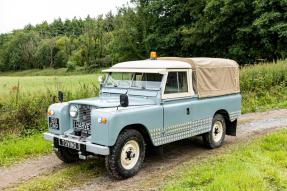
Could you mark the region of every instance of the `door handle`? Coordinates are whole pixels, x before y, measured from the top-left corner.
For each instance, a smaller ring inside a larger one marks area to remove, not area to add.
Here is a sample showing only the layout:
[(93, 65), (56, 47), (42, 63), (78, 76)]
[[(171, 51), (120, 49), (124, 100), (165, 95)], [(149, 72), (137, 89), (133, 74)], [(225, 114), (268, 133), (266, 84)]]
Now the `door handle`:
[(187, 108), (187, 115), (191, 114), (190, 113), (189, 108)]

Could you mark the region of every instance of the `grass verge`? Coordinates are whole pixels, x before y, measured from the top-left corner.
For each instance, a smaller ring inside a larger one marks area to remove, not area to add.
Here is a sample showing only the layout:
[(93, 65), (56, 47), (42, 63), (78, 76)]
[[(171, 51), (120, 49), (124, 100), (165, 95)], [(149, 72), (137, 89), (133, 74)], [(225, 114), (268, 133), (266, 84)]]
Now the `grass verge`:
[(42, 133), (38, 133), (38, 134), (33, 135), (23, 138), (13, 139), (9, 139), (9, 138), (5, 140), (0, 143), (0, 167), (6, 167), (23, 159), (38, 156), (48, 154), (52, 152), (51, 147), (51, 142), (47, 141), (43, 139), (43, 135)]
[[(160, 186), (156, 186), (153, 190), (287, 190), (287, 152), (286, 148), (287, 144), (287, 130), (279, 130), (268, 135), (262, 138), (245, 141), (237, 147), (234, 147), (231, 152), (223, 153), (218, 153), (214, 152), (211, 155), (200, 157), (195, 160), (187, 162), (167, 174), (160, 182)], [(143, 190), (147, 190), (151, 189), (151, 185), (144, 185), (140, 188)]]

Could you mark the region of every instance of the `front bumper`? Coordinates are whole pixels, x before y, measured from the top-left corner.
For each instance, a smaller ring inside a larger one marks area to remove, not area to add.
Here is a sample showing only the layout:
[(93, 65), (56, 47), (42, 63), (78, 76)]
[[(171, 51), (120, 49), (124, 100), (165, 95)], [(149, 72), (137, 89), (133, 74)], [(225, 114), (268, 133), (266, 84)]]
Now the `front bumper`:
[(80, 145), (80, 151), (83, 153), (88, 152), (100, 155), (108, 155), (110, 154), (109, 149), (109, 147), (105, 146), (97, 145), (90, 142), (85, 142), (78, 140), (72, 139), (74, 138), (67, 137), (60, 135), (56, 135), (49, 133), (44, 133), (44, 139), (50, 141), (54, 143), (53, 146), (53, 150), (57, 150), (58, 149), (59, 141), (60, 139), (65, 140), (76, 143), (79, 143)]

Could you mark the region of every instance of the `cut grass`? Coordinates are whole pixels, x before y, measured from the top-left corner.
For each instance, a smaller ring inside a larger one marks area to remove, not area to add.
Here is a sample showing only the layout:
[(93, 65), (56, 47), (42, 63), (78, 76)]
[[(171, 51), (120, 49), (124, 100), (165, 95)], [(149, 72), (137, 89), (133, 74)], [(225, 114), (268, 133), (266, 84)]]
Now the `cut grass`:
[(14, 72), (0, 72), (0, 76), (22, 76), (64, 76), (79, 75), (83, 75), (95, 73), (102, 73), (100, 72), (104, 69), (103, 68), (89, 69), (90, 68), (81, 67), (77, 67), (75, 70), (71, 71), (67, 71), (67, 68), (62, 68), (56, 69), (52, 68), (42, 69), (33, 69), (20, 71)]
[[(160, 181), (160, 185), (152, 189), (159, 190), (287, 190), (287, 152), (286, 148), (287, 144), (287, 130), (279, 130), (263, 138), (253, 141), (246, 141), (238, 147), (232, 148), (233, 152), (222, 153), (216, 153), (216, 149), (212, 155), (200, 157), (197, 159), (183, 164), (169, 173)], [(141, 186), (141, 190), (149, 190), (152, 185), (145, 185)]]
[(32, 135), (28, 137), (15, 139), (8, 139), (1, 142), (0, 143), (0, 167), (5, 167), (10, 166), (10, 165), (22, 160), (22, 159), (29, 158), (37, 156), (44, 155), (48, 154), (52, 152), (51, 147), (51, 142), (47, 141), (43, 139), (43, 133), (39, 134)]

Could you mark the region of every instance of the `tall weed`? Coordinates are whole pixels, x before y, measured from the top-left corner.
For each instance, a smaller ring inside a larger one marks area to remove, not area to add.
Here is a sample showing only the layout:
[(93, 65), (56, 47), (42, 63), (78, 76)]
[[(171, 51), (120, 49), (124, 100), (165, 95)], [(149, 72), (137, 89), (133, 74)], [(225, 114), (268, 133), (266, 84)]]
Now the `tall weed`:
[(257, 92), (263, 90), (271, 90), (271, 88), (275, 86), (284, 84), (285, 85), (287, 81), (287, 62), (286, 60), (282, 61), (282, 60), (275, 63), (266, 63), (251, 65), (246, 65), (240, 69), (240, 86), (242, 91), (255, 91)]
[(287, 60), (282, 60), (275, 63), (265, 63), (254, 65), (246, 65), (240, 69), (240, 86), (242, 97), (242, 113), (255, 112), (259, 110), (263, 110), (273, 108), (282, 108), (287, 107), (287, 89), (286, 85), (287, 81)]
[(58, 78), (54, 78), (54, 81), (51, 83), (39, 88), (22, 92), (20, 87), (22, 82), (18, 82), (18, 86), (14, 85), (8, 93), (3, 92), (3, 96), (0, 101), (0, 140), (6, 139), (7, 135), (13, 135), (17, 137), (32, 135), (38, 132), (46, 131), (47, 127), (47, 108), (53, 103), (59, 101), (56, 99), (58, 90), (61, 90), (64, 94), (64, 101), (68, 101), (77, 99), (81, 99), (89, 97), (95, 97), (99, 95), (99, 90), (97, 86), (93, 83), (80, 83), (76, 86), (65, 86)]

